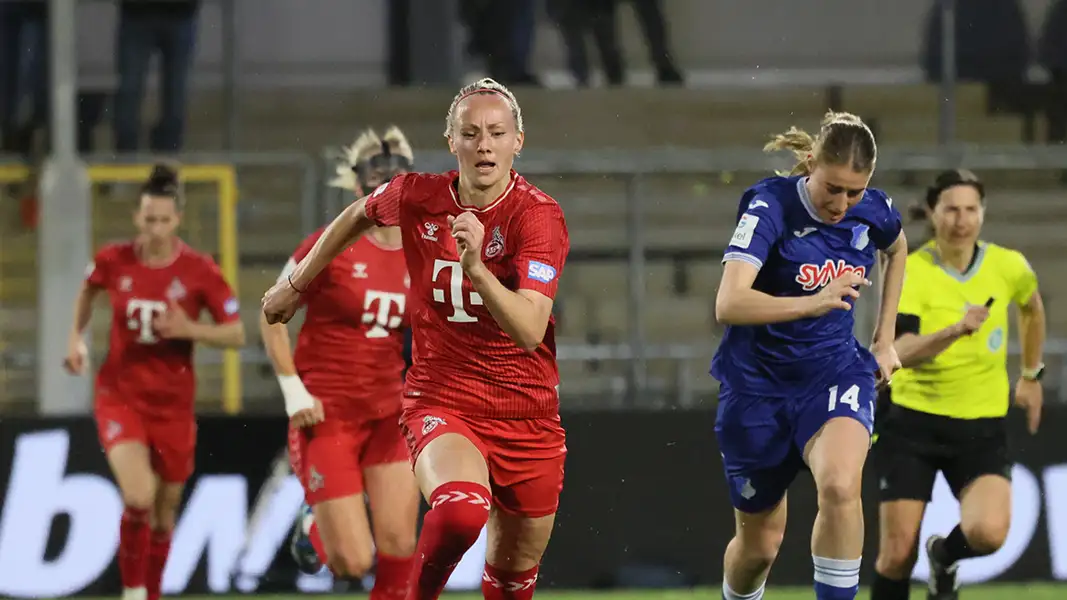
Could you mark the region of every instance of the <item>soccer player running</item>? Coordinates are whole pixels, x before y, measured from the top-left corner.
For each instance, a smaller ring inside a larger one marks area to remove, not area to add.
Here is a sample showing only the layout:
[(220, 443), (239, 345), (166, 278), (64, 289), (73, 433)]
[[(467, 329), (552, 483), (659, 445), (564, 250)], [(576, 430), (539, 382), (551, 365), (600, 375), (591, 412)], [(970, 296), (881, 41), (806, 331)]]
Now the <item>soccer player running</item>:
[[(375, 580), (371, 598), (403, 600), (407, 591), (415, 544), (419, 502), (418, 489), (407, 460), (407, 449), (399, 424), (403, 379), (408, 278), (398, 227), (373, 228), (331, 262), (307, 287), (300, 299), (307, 311), (293, 355), (286, 325), (260, 322), (262, 337), (281, 386), (290, 423), (288, 447), (291, 466), (301, 482), (311, 511), (301, 510), (291, 547), (295, 559), (303, 571), (316, 573), (325, 563), (337, 578), (360, 578), (369, 570), (377, 552)], [(404, 134), (394, 126), (380, 138), (372, 129), (363, 133), (347, 151), (333, 186), (356, 192), (357, 197), (412, 167), (413, 155)], [(304, 240), (277, 279), (284, 284), (323, 233), (319, 231)], [(364, 491), (370, 503), (371, 519), (367, 516)]]
[(930, 568), (929, 597), (935, 600), (956, 599), (959, 560), (991, 554), (1004, 545), (1010, 522), (1012, 460), (1008, 456), (1005, 421), (1010, 401), (1007, 355), (1009, 305), (1017, 305), (1023, 373), (1015, 386), (1014, 403), (1026, 411), (1030, 433), (1036, 433), (1040, 421), (1043, 398), (1041, 383), (1045, 314), (1036, 276), (1022, 253), (980, 240), (985, 207), (984, 186), (974, 174), (965, 170), (949, 170), (938, 175), (916, 216), (930, 219), (934, 237), (907, 258), (905, 283), (896, 324), (896, 348), (904, 368), (895, 377), (891, 392), (880, 399), (879, 422), (872, 457), (880, 483), (880, 542), (871, 600), (903, 600), (908, 598), (910, 574), (916, 560), (921, 523), (938, 471), (942, 471), (961, 508), (960, 523), (945, 537), (936, 534), (925, 541)]
[[(869, 128), (853, 114), (828, 112), (816, 137), (794, 128), (774, 138), (764, 150), (791, 149), (800, 160), (790, 176), (766, 178), (745, 192), (740, 201), (737, 227), (725, 252), (723, 273), (716, 301), (716, 318), (728, 326), (712, 364), (711, 374), (721, 383), (716, 429), (735, 515), (735, 535), (725, 551), (723, 597), (729, 600), (759, 600), (786, 527), (786, 491), (800, 469), (809, 468), (816, 484), (819, 508), (812, 535), (815, 597), (819, 600), (850, 600), (857, 595), (864, 531), (861, 492), (862, 470), (870, 443), (877, 380), (886, 383), (899, 365), (893, 345), (893, 331), (907, 252), (900, 216), (885, 193), (867, 186), (876, 165), (876, 142)], [(854, 336), (853, 306), (875, 262), (877, 249), (889, 256), (872, 350), (867, 351)]]
[[(83, 332), (90, 322), (93, 301), (101, 291), (109, 295), (112, 313), (109, 349), (95, 383), (95, 417), (100, 441), (125, 503), (119, 538), (119, 564), (124, 600), (154, 600), (160, 597), (160, 586), (184, 484), (193, 471), (196, 436), (193, 349), (196, 343), (229, 348), (243, 346), (245, 337), (235, 296), (211, 257), (194, 251), (175, 234), (181, 220), (184, 199), (176, 168), (163, 164), (156, 166), (141, 188), (133, 219), (140, 233), (133, 241), (105, 245), (96, 254), (74, 306), (74, 316), (65, 368), (73, 374), (83, 374), (88, 364)], [(200, 322), (199, 317), (205, 309), (216, 323)]]
[(458, 160), (458, 173), (400, 175), (346, 209), (328, 228), (286, 281), (273, 286), (264, 296), (263, 307), (268, 322), (288, 321), (306, 288), (332, 260), (374, 226), (400, 226), (405, 258), (411, 278), (410, 311), (414, 345), (413, 364), (406, 378), (402, 421), (418, 483), (431, 508), (425, 517), (416, 551), (410, 600), (437, 599), (456, 565), (488, 521), (488, 547), (482, 587), (486, 599), (530, 599), (534, 592), (540, 560), (550, 537), (562, 485), (566, 447), (558, 410), (558, 379), (551, 308), (570, 243), (560, 205), (511, 169), (514, 159), (523, 146), (524, 132), (521, 110), (513, 94), (494, 80), (484, 79), (463, 88), (453, 100), (446, 117), (445, 137)]

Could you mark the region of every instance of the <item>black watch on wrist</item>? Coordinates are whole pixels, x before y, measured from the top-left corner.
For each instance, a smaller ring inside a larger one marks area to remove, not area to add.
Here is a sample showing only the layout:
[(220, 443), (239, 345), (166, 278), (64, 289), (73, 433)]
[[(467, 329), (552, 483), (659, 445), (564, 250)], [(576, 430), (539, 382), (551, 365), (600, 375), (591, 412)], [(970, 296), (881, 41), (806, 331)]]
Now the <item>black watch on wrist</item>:
[(1044, 375), (1045, 369), (1045, 365), (1042, 363), (1033, 369), (1023, 368), (1021, 375), (1023, 379), (1034, 381), (1040, 381)]

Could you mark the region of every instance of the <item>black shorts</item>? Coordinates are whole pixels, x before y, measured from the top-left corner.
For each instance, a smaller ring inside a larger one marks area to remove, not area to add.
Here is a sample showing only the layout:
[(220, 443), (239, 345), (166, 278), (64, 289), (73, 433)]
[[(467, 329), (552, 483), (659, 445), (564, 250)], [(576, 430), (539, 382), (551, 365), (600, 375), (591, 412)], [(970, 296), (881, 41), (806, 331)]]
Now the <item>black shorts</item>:
[(982, 475), (998, 475), (1010, 480), (1012, 464), (1009, 458), (1005, 418), (959, 419), (916, 411), (886, 402), (887, 398), (879, 398), (879, 410), (875, 432), (877, 436), (871, 454), (880, 492), (880, 501), (907, 500), (930, 501), (937, 472), (941, 471), (957, 500), (966, 486)]

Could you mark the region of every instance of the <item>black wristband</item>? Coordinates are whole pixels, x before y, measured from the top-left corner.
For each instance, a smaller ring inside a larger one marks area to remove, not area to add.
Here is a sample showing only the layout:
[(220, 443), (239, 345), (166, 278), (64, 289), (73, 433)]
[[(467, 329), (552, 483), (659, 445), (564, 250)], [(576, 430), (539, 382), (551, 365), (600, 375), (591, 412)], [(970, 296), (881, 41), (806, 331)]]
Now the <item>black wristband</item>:
[(302, 290), (296, 286), (292, 280), (292, 275), (290, 274), (288, 275), (287, 276), (287, 280), (291, 288), (298, 292), (299, 294), (303, 294), (307, 290)]

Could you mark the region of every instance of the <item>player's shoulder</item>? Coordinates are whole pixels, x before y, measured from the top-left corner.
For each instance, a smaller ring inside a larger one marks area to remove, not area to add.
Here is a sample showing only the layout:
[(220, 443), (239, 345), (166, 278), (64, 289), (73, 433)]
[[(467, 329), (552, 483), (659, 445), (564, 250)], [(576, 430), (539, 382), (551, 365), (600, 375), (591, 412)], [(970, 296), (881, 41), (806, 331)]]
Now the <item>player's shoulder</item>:
[(136, 259), (135, 242), (132, 240), (115, 240), (102, 244), (95, 253), (94, 262), (116, 262), (131, 261)]
[(765, 202), (781, 203), (782, 201), (796, 196), (799, 176), (786, 176), (776, 175), (762, 179), (747, 189), (745, 196), (761, 200)]
[(869, 187), (865, 190), (864, 195), (858, 207), (877, 215), (887, 215), (892, 213), (895, 209), (893, 199), (883, 190)]
[(1024, 268), (1028, 270), (1032, 270), (1029, 262), (1021, 251), (996, 244), (990, 242), (980, 241), (984, 256), (983, 263), (991, 263), (999, 268), (1010, 269)]
[(518, 211), (526, 212), (530, 210), (545, 211), (552, 214), (557, 214), (562, 220), (563, 210), (559, 203), (551, 196), (527, 180), (523, 176), (516, 174), (514, 179), (511, 199), (511, 204)]
[(906, 262), (906, 268), (909, 272), (917, 270), (921, 270), (937, 266), (936, 257), (932, 250), (932, 242), (928, 241), (913, 249), (909, 253)]
[(182, 270), (197, 270), (210, 272), (214, 273), (219, 271), (219, 267), (214, 257), (210, 254), (196, 249), (182, 242), (180, 250), (180, 254), (174, 265)]

